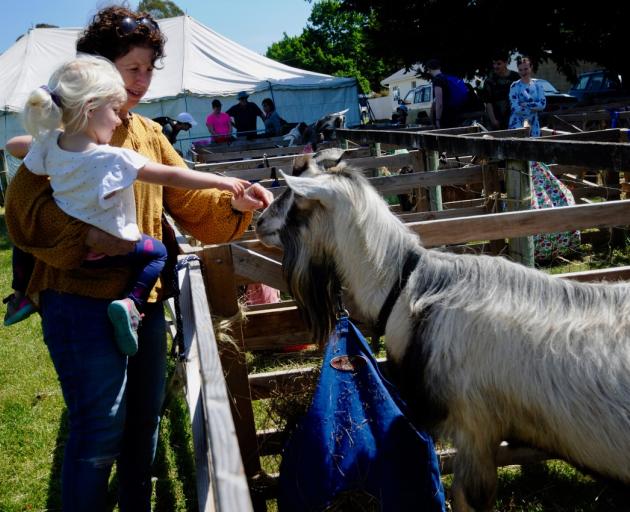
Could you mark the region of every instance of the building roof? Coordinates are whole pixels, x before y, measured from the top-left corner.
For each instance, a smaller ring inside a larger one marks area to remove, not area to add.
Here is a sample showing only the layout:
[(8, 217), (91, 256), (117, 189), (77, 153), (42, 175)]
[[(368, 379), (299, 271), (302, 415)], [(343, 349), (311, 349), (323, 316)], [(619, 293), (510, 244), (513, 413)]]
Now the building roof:
[(408, 70), (404, 67), (400, 69), (380, 82), (384, 87), (388, 86), (393, 82), (397, 82), (416, 77), (423, 70), (422, 65), (416, 64)]

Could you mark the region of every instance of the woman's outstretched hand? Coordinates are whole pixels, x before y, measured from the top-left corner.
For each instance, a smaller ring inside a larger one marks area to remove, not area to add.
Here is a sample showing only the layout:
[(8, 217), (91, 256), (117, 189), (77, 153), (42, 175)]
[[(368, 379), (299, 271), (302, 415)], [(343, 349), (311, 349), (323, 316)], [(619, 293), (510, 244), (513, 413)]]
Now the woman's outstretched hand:
[(253, 184), (247, 188), (241, 197), (232, 197), (232, 207), (236, 210), (243, 212), (252, 211), (263, 208), (265, 208), (270, 204), (273, 199), (273, 194), (259, 184)]
[(232, 177), (225, 177), (221, 176), (221, 181), (219, 189), (230, 191), (235, 197), (242, 197), (246, 189), (252, 184), (248, 181), (243, 179)]

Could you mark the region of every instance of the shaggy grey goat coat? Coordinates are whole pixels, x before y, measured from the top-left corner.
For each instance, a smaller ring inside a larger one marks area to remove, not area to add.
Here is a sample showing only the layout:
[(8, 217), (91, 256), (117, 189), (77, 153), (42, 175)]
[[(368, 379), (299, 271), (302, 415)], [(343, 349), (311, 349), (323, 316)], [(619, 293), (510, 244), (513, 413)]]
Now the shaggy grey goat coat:
[(264, 211), (257, 223), (257, 235), (264, 244), (284, 248), (283, 268), (294, 296), (318, 342), (325, 341), (335, 322), (335, 297), (342, 287), (365, 318), (375, 322), (391, 288), (400, 278), (404, 261), (411, 252), (420, 258), (388, 317), (385, 331), (390, 375), (410, 406), (419, 425), (453, 440), (456, 448), (454, 493), (463, 509), (468, 504), (481, 511), (493, 507), (496, 490), (496, 452), (502, 440), (518, 440), (608, 477), (630, 484), (630, 287), (625, 285), (587, 284), (558, 279), (497, 257), (457, 255), (423, 248), (417, 235), (411, 232), (389, 211), (387, 205), (359, 173), (342, 167), (326, 174), (312, 161), (304, 163), (301, 176), (285, 176), (289, 188)]

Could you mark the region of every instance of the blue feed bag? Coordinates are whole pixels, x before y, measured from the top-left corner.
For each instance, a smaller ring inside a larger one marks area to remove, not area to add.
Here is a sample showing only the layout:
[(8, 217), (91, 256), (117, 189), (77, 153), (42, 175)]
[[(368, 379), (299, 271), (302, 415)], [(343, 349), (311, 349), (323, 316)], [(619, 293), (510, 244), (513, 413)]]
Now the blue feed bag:
[(278, 505), (281, 512), (299, 512), (333, 510), (354, 511), (444, 511), (444, 496), (433, 442), (426, 433), (418, 431), (404, 415), (405, 406), (390, 383), (382, 376), (363, 336), (347, 318), (339, 319), (337, 326), (326, 347), (321, 374), (310, 409), (300, 422), (284, 448), (280, 471), (280, 491)]

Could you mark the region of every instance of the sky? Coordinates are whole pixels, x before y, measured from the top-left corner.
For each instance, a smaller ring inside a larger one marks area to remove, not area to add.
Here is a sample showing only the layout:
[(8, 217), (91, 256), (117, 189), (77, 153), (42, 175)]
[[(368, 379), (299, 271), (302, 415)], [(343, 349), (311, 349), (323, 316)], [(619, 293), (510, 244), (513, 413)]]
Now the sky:
[[(302, 0), (173, 0), (183, 11), (211, 29), (251, 50), (264, 55), (268, 47), (274, 42), (281, 40), (284, 32), (291, 36), (299, 35), (306, 24), (312, 8), (312, 3)], [(39, 23), (46, 23), (63, 27), (84, 27), (99, 8), (118, 2), (103, 0), (0, 0), (0, 53), (6, 51), (15, 41), (22, 34)], [(129, 5), (134, 8), (138, 5), (138, 0), (129, 0)]]

